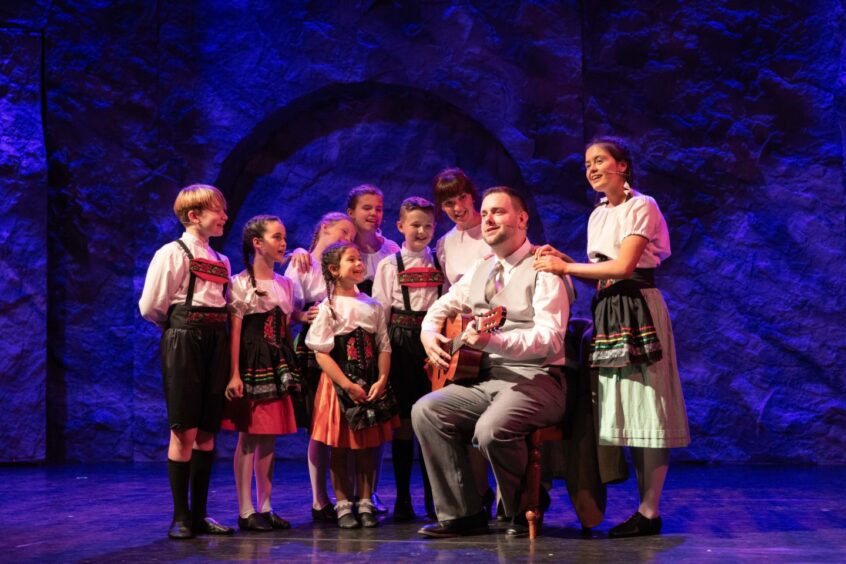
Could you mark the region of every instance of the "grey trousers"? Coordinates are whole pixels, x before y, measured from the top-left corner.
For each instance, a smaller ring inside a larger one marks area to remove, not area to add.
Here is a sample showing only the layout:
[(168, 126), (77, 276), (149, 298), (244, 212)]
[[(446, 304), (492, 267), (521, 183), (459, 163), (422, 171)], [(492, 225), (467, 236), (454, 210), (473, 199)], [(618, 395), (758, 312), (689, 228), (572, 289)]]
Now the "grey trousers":
[(564, 416), (566, 385), (555, 367), (551, 375), (541, 368), (530, 378), (496, 365), (483, 379), (469, 384), (452, 384), (429, 394), (417, 401), (412, 410), (412, 424), (422, 450), (431, 484), (438, 520), (443, 521), (478, 514), (482, 508), (468, 460), (467, 445), (473, 443), (491, 463), (506, 513), (511, 518), (520, 508), (514, 505), (528, 464), (527, 436), (534, 428), (557, 424)]

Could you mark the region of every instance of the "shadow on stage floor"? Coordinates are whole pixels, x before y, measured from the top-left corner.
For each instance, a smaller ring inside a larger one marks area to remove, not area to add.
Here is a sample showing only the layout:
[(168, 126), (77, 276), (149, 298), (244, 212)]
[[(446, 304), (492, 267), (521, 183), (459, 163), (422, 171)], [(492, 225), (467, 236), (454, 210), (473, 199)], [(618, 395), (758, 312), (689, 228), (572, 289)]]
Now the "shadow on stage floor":
[[(723, 561), (730, 560), (805, 561), (842, 561), (846, 548), (846, 473), (843, 467), (716, 466), (675, 464), (671, 468), (663, 500), (664, 533), (657, 537), (609, 540), (606, 529), (629, 516), (636, 508), (635, 481), (609, 488), (608, 519), (585, 540), (561, 484), (555, 483), (552, 506), (539, 540), (510, 539), (497, 527), (487, 536), (434, 541), (420, 538), (415, 532), (426, 520), (396, 524), (386, 515), (377, 529), (348, 531), (311, 523), (309, 508), (311, 498), (305, 461), (280, 461), (276, 466), (273, 500), (275, 511), (295, 525), (291, 530), (171, 542), (166, 536), (171, 504), (165, 463), (0, 467), (0, 557), (7, 562), (237, 561), (248, 560), (417, 562), (516, 560), (598, 562), (603, 561)], [(235, 525), (237, 506), (230, 463), (224, 460), (216, 464), (208, 513), (226, 524)], [(386, 460), (380, 494), (388, 504), (394, 500), (390, 463)], [(422, 488), (417, 474), (414, 483), (416, 509), (422, 513)]]

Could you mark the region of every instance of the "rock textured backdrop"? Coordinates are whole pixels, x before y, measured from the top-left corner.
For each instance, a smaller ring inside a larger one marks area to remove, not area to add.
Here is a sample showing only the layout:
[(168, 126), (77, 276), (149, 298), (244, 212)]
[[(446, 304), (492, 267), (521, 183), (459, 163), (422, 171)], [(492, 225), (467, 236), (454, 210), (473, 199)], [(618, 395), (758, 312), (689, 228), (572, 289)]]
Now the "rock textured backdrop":
[[(581, 172), (584, 141), (599, 133), (616, 133), (635, 145), (637, 186), (658, 200), (670, 225), (674, 253), (658, 277), (672, 313), (694, 442), (673, 456), (684, 460), (846, 463), (845, 347), (838, 331), (846, 310), (846, 295), (837, 282), (846, 272), (846, 227), (843, 173), (844, 15), (840, 2), (778, 2), (763, 6), (722, 2), (642, 2), (402, 3), (369, 2), (352, 7), (332, 3), (116, 2), (9, 2), (0, 7), (0, 136), (3, 197), (0, 307), (3, 333), (0, 391), (4, 404), (0, 460), (162, 460), (167, 434), (157, 357), (159, 333), (136, 312), (146, 266), (156, 249), (181, 232), (170, 208), (178, 188), (192, 182), (216, 183), (228, 196), (231, 225), (218, 245), (240, 269), (239, 229), (252, 214), (270, 212), (283, 216), (291, 245), (307, 245), (319, 214), (343, 207), (346, 190), (362, 182), (375, 183), (386, 193), (385, 234), (392, 237), (398, 203), (409, 194), (429, 195), (431, 176), (447, 165), (463, 166), (480, 185), (510, 184), (528, 195), (533, 221), (530, 236), (584, 258), (585, 224), (595, 199)], [(302, 458), (306, 443), (302, 436), (279, 440), (281, 454)], [(588, 316), (590, 288), (583, 285), (576, 314)], [(231, 449), (233, 436), (221, 436), (222, 453)]]

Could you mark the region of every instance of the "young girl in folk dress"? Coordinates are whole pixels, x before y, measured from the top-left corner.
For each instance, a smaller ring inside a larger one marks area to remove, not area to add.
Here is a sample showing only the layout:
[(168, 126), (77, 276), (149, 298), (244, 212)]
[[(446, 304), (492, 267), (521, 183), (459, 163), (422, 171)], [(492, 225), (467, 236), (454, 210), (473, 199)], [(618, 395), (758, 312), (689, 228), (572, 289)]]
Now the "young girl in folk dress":
[[(253, 531), (266, 531), (290, 528), (290, 524), (273, 512), (270, 502), (274, 461), (275, 436), (297, 432), (290, 390), (299, 388), (299, 377), (289, 330), (289, 320), (294, 312), (294, 284), (288, 279), (273, 272), (274, 263), (283, 261), (286, 248), (286, 234), (284, 226), (278, 217), (264, 215), (251, 218), (244, 227), (242, 241), (245, 270), (232, 278), (230, 310), (232, 314), (231, 353), (233, 359), (230, 379), (225, 394), (229, 401), (222, 427), (240, 431), (234, 459), (234, 473), (239, 505), (239, 529)], [(255, 473), (258, 513), (251, 500), (251, 483)]]
[[(364, 280), (358, 285), (358, 290), (367, 295), (371, 295), (374, 276), (379, 262), (385, 258), (399, 252), (400, 248), (397, 243), (382, 236), (380, 230), (383, 218), (384, 196), (378, 188), (369, 184), (363, 184), (349, 191), (347, 201), (347, 213), (355, 225), (356, 233), (354, 241), (360, 251), (365, 268)], [(388, 512), (376, 491), (381, 471), (382, 449), (373, 452), (376, 459), (376, 481), (373, 489), (372, 500), (379, 514)], [(303, 249), (296, 249), (293, 254), (291, 263), (302, 273), (312, 269), (307, 254)]]
[(597, 280), (597, 293), (593, 301), (594, 333), (591, 362), (598, 371), (598, 423), (600, 444), (630, 446), (641, 498), (638, 511), (627, 520), (609, 531), (611, 538), (659, 534), (662, 526), (659, 503), (669, 464), (669, 448), (687, 446), (690, 440), (686, 410), (677, 367), (671, 323), (662, 295), (654, 283), (654, 271), (670, 254), (670, 242), (666, 223), (655, 200), (632, 189), (632, 158), (626, 145), (620, 138), (597, 138), (588, 144), (585, 157), (586, 175), (591, 187), (605, 196), (590, 216), (588, 227), (588, 264), (576, 262), (548, 245), (537, 250), (535, 264), (537, 270)]
[(359, 286), (359, 290), (367, 295), (371, 294), (376, 268), (381, 260), (400, 251), (400, 246), (395, 242), (382, 236), (380, 230), (383, 218), (384, 197), (381, 191), (373, 185), (365, 184), (352, 189), (348, 195), (347, 212), (355, 224), (357, 233), (354, 241), (360, 250), (362, 259), (365, 266), (365, 279)]
[[(327, 296), (326, 286), (321, 267), (322, 254), (327, 247), (336, 242), (349, 242), (354, 239), (356, 230), (348, 215), (338, 212), (329, 212), (318, 221), (307, 256), (309, 267), (306, 271), (302, 272), (291, 262), (285, 272), (285, 276), (293, 280), (301, 294), (299, 298), (303, 301), (302, 328), (296, 342), (296, 353), (303, 380), (303, 421), (298, 422), (299, 426), (311, 428), (314, 400), (321, 373), (313, 352), (305, 346), (305, 338), (309, 330), (309, 324), (314, 321), (318, 311), (317, 304)], [(308, 464), (313, 500), (311, 513), (313, 521), (322, 522), (335, 522), (337, 518), (328, 494), (326, 482), (328, 470), (329, 452), (327, 445), (315, 440), (313, 436), (309, 439), (308, 452)]]
[[(330, 463), (332, 482), (337, 498), (336, 511), (341, 528), (376, 527), (375, 508), (370, 498), (376, 471), (374, 451), (384, 443), (391, 440), (392, 429), (399, 426), (396, 402), (388, 385), (390, 362), (390, 344), (384, 310), (378, 302), (358, 291), (356, 286), (363, 281), (366, 269), (355, 244), (341, 242), (332, 245), (323, 252), (322, 266), (329, 296), (322, 303), (306, 338), (306, 345), (315, 351), (316, 358), (323, 371), (315, 402), (312, 437), (332, 447)], [(348, 471), (348, 456), (351, 450), (355, 453), (355, 479), (360, 500), (354, 505)]]

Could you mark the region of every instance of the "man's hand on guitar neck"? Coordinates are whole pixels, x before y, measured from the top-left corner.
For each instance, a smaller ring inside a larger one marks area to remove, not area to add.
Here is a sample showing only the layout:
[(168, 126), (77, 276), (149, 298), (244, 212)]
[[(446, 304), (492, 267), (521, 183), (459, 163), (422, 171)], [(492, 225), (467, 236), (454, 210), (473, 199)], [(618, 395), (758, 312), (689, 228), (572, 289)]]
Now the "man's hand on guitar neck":
[(442, 348), (442, 344), (447, 344), (451, 342), (448, 338), (435, 331), (425, 330), (421, 332), (421, 340), (429, 362), (440, 367), (445, 370), (449, 368), (449, 364), (451, 356), (447, 351)]
[(477, 331), (475, 318), (467, 326), (464, 332), (462, 333), (461, 338), (462, 343), (472, 348), (479, 350), (483, 350), (490, 340), (492, 334), (488, 332), (481, 333)]

